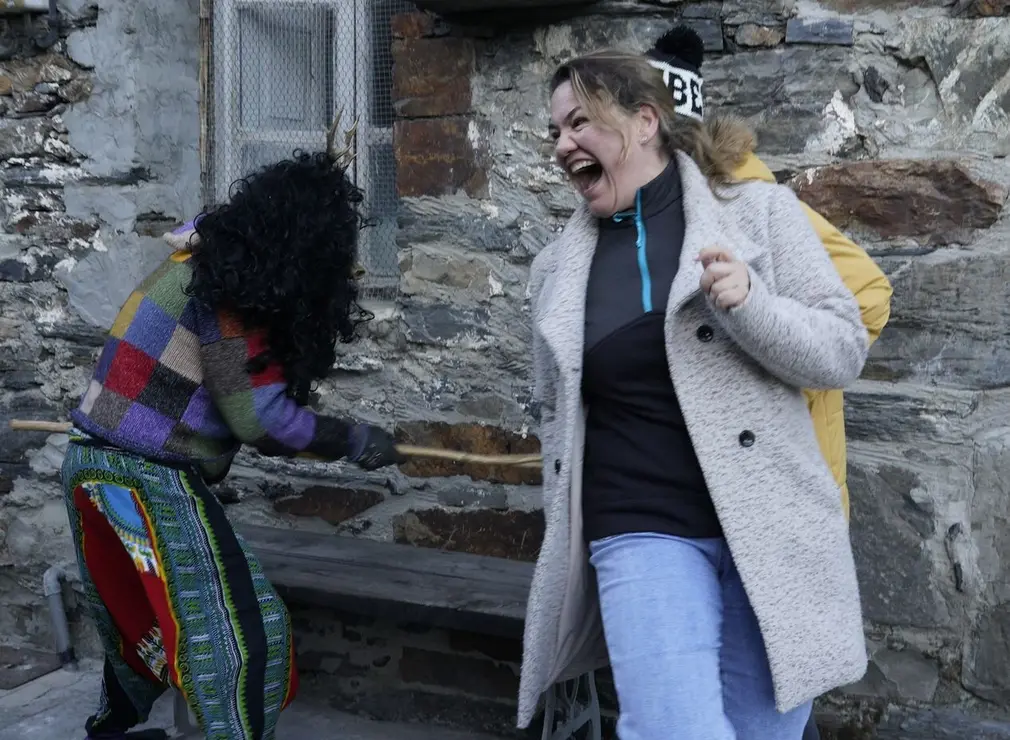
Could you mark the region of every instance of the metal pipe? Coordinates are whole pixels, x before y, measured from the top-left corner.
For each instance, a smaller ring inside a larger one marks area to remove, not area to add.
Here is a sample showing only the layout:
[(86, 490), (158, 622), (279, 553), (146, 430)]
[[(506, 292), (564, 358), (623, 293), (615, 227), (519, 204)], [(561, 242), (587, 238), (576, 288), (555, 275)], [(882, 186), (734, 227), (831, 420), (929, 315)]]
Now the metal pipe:
[(0, 0), (0, 14), (15, 14), (27, 12), (47, 12), (51, 9), (49, 0)]
[(47, 31), (45, 35), (35, 39), (36, 45), (42, 49), (47, 49), (51, 47), (59, 40), (61, 21), (61, 16), (58, 7), (58, 0), (48, 0), (48, 4)]
[(54, 565), (46, 570), (43, 576), (43, 592), (49, 604), (50, 616), (58, 655), (64, 668), (73, 671), (78, 671), (78, 663), (71, 640), (64, 602), (62, 596), (62, 583), (67, 578), (62, 566)]

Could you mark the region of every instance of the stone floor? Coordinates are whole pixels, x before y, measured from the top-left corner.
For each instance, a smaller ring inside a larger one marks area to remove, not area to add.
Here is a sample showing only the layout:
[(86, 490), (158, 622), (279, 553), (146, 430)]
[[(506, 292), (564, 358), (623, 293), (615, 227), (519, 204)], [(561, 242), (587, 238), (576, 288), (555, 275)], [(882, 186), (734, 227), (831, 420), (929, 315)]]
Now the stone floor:
[[(0, 740), (81, 740), (83, 722), (92, 710), (98, 693), (100, 681), (99, 663), (86, 661), (79, 672), (58, 670), (14, 689), (0, 691)], [(495, 740), (489, 737), (450, 731), (443, 728), (376, 722), (315, 705), (310, 701), (296, 701), (282, 714), (276, 740), (330, 740)], [(165, 696), (155, 707), (149, 727), (169, 728), (172, 724), (171, 696)]]

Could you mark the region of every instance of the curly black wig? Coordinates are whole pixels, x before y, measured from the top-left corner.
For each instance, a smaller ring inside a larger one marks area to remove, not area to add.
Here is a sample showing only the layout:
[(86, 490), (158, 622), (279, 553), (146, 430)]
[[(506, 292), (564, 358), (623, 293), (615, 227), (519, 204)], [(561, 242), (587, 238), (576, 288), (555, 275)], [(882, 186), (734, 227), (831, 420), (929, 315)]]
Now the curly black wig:
[(256, 364), (277, 361), (284, 369), (290, 395), (303, 404), (307, 402), (311, 383), (326, 376), (334, 363), (336, 341), (351, 342), (358, 324), (372, 317), (357, 304), (358, 293), (355, 272), (359, 231), (364, 224), (360, 210), (364, 195), (326, 153), (295, 152), (293, 157), (268, 166), (233, 184), (228, 202), (207, 211), (196, 220), (192, 262), (194, 276), (187, 292), (208, 305), (232, 311), (247, 327), (266, 331), (269, 357), (255, 358)]

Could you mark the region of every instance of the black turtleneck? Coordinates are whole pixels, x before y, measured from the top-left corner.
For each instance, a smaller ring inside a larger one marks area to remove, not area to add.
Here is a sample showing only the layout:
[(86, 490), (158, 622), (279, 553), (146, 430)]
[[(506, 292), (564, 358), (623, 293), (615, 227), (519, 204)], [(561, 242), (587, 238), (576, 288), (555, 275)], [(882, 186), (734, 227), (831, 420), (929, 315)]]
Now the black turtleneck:
[(583, 497), (584, 532), (587, 542), (622, 533), (646, 531), (696, 538), (721, 536), (721, 529), (673, 387), (666, 355), (664, 321), (670, 287), (678, 270), (685, 227), (680, 176), (673, 160), (661, 175), (640, 190), (632, 210), (599, 221), (599, 235), (587, 289), (584, 364), (582, 390), (588, 409), (584, 462)]

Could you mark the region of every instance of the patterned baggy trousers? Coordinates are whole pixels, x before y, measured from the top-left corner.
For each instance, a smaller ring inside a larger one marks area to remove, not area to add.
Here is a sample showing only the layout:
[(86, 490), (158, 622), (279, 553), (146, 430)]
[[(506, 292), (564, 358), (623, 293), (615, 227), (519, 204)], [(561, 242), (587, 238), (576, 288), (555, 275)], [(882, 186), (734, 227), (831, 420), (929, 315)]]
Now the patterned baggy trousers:
[(124, 731), (146, 720), (156, 699), (170, 686), (180, 689), (208, 740), (272, 740), (280, 712), (293, 699), (297, 686), (290, 616), (258, 563), (226, 518), (223, 508), (195, 470), (162, 465), (73, 435), (63, 464), (62, 481), (86, 596), (105, 649), (104, 679), (98, 710), (85, 724), (90, 736)]

